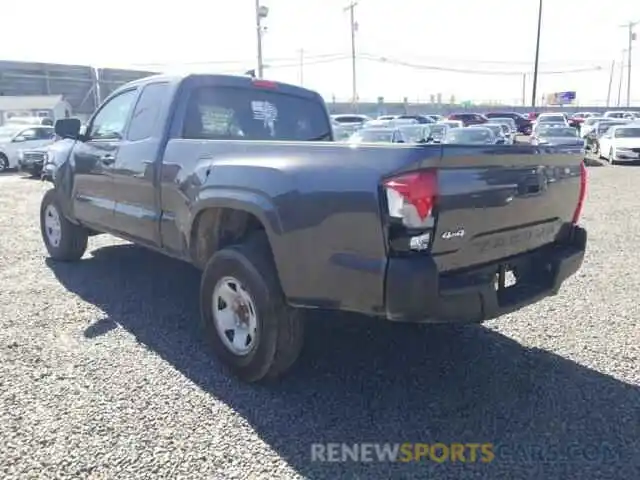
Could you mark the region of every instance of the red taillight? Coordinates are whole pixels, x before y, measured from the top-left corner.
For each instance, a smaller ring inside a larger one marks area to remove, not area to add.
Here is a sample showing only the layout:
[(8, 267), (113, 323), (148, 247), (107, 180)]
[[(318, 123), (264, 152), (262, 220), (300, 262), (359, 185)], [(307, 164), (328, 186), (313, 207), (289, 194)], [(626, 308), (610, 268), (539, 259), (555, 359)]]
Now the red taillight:
[(425, 170), (403, 174), (385, 181), (383, 185), (386, 193), (389, 216), (401, 220), (404, 225), (410, 228), (418, 228), (432, 226), (433, 222), (432, 213), (437, 198), (438, 188), (437, 175), (435, 171)]
[(252, 83), (255, 87), (264, 88), (276, 88), (278, 83), (271, 81), (259, 79), (254, 79)]
[(587, 183), (587, 170), (584, 162), (581, 162), (580, 171), (580, 189), (578, 201), (573, 217), (572, 222), (575, 224), (577, 224), (580, 218), (584, 203), (586, 195)]

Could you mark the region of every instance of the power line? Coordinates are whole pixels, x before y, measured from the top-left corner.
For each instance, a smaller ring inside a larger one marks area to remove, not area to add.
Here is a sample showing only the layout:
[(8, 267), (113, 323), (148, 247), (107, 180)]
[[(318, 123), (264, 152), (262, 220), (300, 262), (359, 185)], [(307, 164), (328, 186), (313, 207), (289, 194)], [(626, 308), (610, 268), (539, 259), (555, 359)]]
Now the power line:
[[(418, 64), (387, 57), (379, 57), (367, 54), (364, 54), (360, 57), (366, 60), (397, 65), (415, 69), (440, 71), (454, 73), (485, 75), (506, 76), (515, 75), (519, 76), (530, 73), (526, 71), (486, 70), (450, 67), (435, 65)], [(590, 72), (602, 70), (602, 66), (598, 65), (593, 66), (573, 69), (544, 71), (539, 72), (539, 74), (551, 75), (554, 74), (565, 74)]]

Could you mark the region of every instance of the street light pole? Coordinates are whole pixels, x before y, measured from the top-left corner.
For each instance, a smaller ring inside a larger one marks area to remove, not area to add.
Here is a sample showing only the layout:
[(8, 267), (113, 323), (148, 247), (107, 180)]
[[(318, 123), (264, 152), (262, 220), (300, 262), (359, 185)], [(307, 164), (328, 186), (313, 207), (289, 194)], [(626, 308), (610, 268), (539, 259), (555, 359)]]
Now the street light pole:
[(358, 0), (352, 0), (351, 3), (343, 10), (349, 10), (350, 16), (351, 44), (352, 73), (352, 104), (354, 109), (357, 109), (358, 98), (357, 91), (357, 77), (356, 73), (357, 68), (356, 55), (356, 39), (357, 23), (355, 19), (355, 8), (358, 3)]
[(267, 17), (269, 11), (267, 6), (260, 6), (260, 0), (255, 0), (256, 29), (257, 33), (257, 78), (263, 78), (264, 66), (263, 62), (262, 41), (263, 33), (262, 20)]
[(531, 108), (535, 109), (536, 104), (537, 88), (538, 76), (539, 62), (540, 40), (541, 34), (542, 12), (542, 8), (543, 0), (539, 0), (538, 19), (535, 57), (533, 78)]
[(626, 53), (626, 50), (622, 50), (622, 56), (620, 64), (619, 79), (618, 91), (617, 102), (617, 107), (620, 107), (622, 98), (621, 99), (622, 91), (623, 80), (624, 68), (624, 57)]

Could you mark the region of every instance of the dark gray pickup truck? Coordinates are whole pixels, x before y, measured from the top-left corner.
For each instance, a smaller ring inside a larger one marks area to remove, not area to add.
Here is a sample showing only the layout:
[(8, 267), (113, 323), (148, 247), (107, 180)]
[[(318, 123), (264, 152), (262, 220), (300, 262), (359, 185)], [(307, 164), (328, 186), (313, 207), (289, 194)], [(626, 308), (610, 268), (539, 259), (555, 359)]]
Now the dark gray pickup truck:
[(218, 357), (245, 382), (276, 378), (294, 364), (303, 343), (303, 309), (346, 310), (393, 321), (478, 323), (513, 311), (557, 293), (563, 281), (580, 269), (586, 246), (586, 231), (577, 225), (586, 191), (586, 172), (580, 152), (524, 145), (352, 145), (333, 142), (330, 118), (319, 94), (295, 86), (244, 77), (214, 75), (152, 76), (123, 86), (105, 100), (81, 134), (79, 121), (67, 118), (56, 123), (57, 135), (71, 140), (66, 156), (59, 152), (50, 177), (54, 187), (45, 194), (41, 206), (41, 232), (50, 257), (62, 261), (79, 260), (85, 252), (89, 235), (108, 233), (186, 261), (203, 270), (200, 297), (202, 325)]

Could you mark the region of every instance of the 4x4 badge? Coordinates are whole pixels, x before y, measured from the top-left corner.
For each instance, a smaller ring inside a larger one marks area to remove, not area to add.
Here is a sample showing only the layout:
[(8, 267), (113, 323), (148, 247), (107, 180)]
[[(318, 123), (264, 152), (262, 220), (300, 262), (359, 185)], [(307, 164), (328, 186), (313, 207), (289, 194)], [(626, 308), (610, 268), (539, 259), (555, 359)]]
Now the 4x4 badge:
[(465, 235), (465, 231), (462, 227), (456, 231), (448, 231), (443, 233), (442, 236), (443, 239), (461, 238)]

